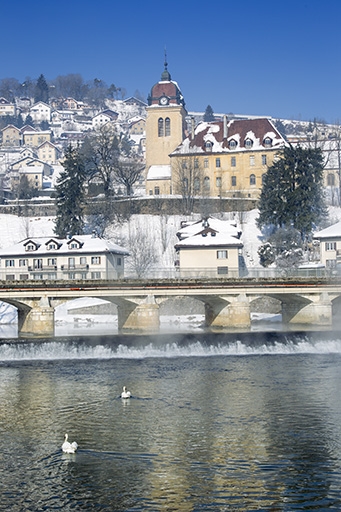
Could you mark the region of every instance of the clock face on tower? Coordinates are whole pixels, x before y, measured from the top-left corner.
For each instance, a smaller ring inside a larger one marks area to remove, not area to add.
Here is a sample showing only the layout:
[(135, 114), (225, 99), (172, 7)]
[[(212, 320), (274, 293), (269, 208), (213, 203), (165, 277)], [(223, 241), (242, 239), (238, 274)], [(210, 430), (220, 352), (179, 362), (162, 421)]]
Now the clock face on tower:
[(168, 98), (166, 96), (162, 96), (159, 100), (160, 105), (167, 105), (168, 103)]

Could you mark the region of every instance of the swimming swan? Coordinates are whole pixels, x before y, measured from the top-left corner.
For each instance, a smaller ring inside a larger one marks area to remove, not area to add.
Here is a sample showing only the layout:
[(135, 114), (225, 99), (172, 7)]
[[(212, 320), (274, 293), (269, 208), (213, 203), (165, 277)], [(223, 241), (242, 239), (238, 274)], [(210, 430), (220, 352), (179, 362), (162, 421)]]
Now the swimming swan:
[(123, 386), (123, 390), (121, 394), (121, 398), (130, 398), (131, 396), (131, 392), (129, 391), (127, 391), (126, 386)]
[(78, 447), (78, 445), (75, 441), (71, 443), (69, 442), (68, 441), (68, 434), (65, 434), (65, 438), (61, 448), (64, 453), (75, 453)]

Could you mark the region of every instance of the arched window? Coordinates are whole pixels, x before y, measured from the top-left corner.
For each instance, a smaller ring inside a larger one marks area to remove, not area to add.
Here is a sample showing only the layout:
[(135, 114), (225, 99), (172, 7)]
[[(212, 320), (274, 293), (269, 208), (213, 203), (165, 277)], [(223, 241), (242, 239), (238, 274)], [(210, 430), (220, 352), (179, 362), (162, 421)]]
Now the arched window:
[(194, 190), (195, 192), (199, 192), (200, 190), (200, 181), (199, 177), (195, 177), (194, 180)]
[(212, 142), (208, 141), (206, 141), (205, 144), (205, 149), (206, 151), (210, 151), (211, 153), (212, 149)]
[(335, 186), (335, 178), (334, 174), (331, 173), (327, 175), (327, 186)]
[(229, 142), (229, 149), (235, 149), (237, 145), (237, 142), (233, 139), (232, 138)]
[(267, 174), (263, 173), (261, 178), (262, 182), (262, 185), (264, 185), (266, 175)]
[(204, 181), (204, 188), (205, 192), (208, 192), (210, 189), (210, 178), (207, 176), (205, 176)]
[(159, 137), (163, 137), (164, 135), (164, 122), (163, 118), (159, 118), (158, 121), (158, 135)]
[(249, 139), (246, 139), (244, 143), (245, 147), (245, 148), (249, 149), (253, 146), (253, 142), (252, 140), (248, 138)]
[(251, 174), (250, 177), (250, 185), (256, 185), (256, 176), (253, 174)]
[(171, 127), (170, 118), (167, 117), (165, 120), (165, 136), (170, 136), (171, 134)]

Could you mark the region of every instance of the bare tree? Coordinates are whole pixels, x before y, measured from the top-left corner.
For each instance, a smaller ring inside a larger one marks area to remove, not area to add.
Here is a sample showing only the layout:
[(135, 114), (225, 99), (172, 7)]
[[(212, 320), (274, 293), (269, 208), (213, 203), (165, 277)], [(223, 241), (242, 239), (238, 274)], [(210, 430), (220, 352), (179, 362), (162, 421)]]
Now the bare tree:
[(108, 123), (103, 126), (93, 135), (85, 140), (83, 145), (80, 151), (84, 159), (86, 171), (90, 181), (95, 178), (100, 180), (103, 186), (105, 197), (107, 198), (111, 195), (115, 176), (114, 173), (119, 157), (119, 141), (113, 126)]
[(129, 265), (137, 276), (139, 278), (146, 275), (147, 271), (155, 264), (158, 262), (158, 256), (156, 252), (156, 245), (153, 233), (146, 229), (141, 224), (137, 224), (133, 227), (129, 225), (128, 248), (130, 254), (127, 261)]
[(195, 196), (199, 196), (204, 188), (203, 177), (203, 170), (198, 158), (194, 156), (188, 156), (184, 157), (177, 157), (172, 160), (172, 171), (173, 185), (176, 193), (182, 195), (184, 213), (188, 214), (193, 211), (194, 201)]
[(132, 187), (140, 178), (144, 169), (144, 165), (141, 163), (140, 159), (135, 156), (130, 155), (126, 157), (120, 157), (117, 161), (115, 167), (115, 179), (116, 183), (123, 185), (126, 189), (126, 195), (131, 196), (133, 191)]

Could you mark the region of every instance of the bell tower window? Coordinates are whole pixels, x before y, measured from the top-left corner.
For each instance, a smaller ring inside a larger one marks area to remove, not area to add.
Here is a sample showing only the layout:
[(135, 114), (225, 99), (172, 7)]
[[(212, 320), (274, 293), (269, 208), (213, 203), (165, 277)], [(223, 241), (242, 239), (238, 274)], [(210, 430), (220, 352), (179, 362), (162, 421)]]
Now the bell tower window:
[(170, 136), (171, 134), (171, 123), (170, 118), (167, 117), (165, 120), (165, 136)]
[(163, 118), (159, 118), (158, 121), (158, 135), (159, 137), (163, 137), (164, 135), (164, 122)]

